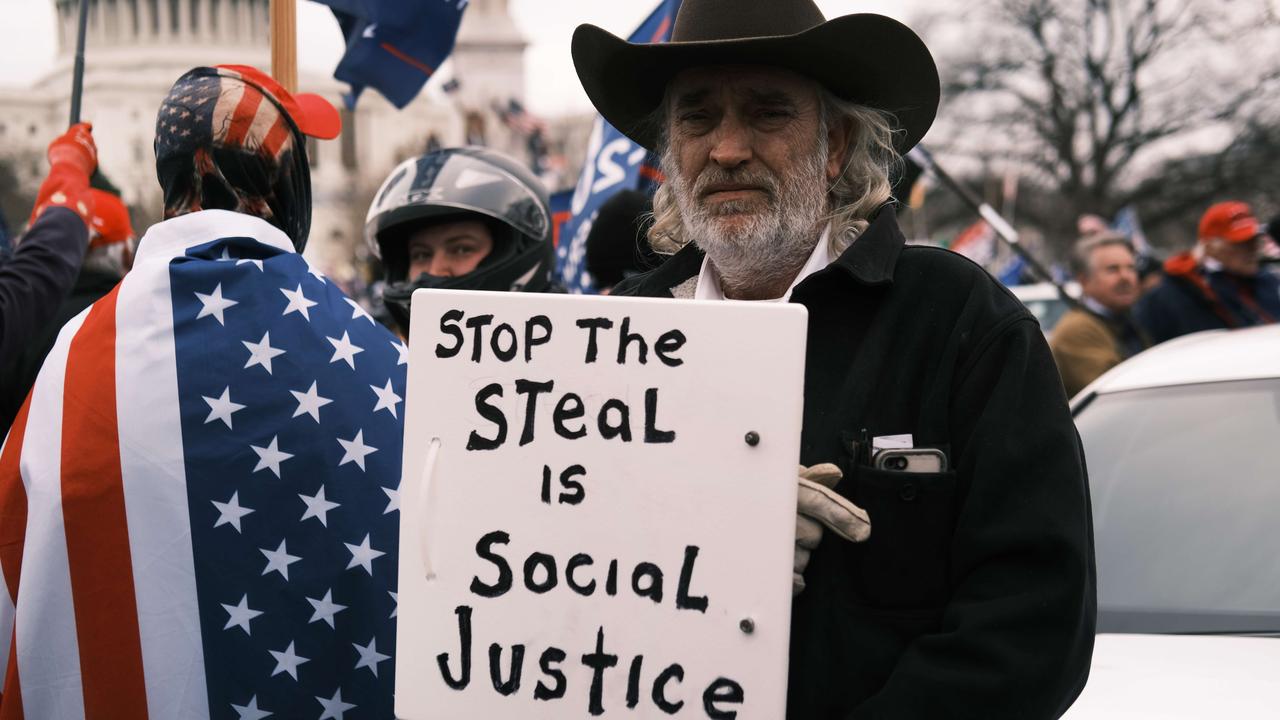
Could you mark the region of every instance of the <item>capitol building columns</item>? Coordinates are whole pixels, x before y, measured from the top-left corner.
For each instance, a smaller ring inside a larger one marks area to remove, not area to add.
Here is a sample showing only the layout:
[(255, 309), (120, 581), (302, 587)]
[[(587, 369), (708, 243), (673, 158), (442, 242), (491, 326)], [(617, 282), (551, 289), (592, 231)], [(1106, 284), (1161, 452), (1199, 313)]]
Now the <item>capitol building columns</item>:
[[(507, 0), (472, 0), (463, 20), (454, 54), (408, 107), (399, 111), (372, 89), (363, 93), (354, 112), (343, 109), (344, 132), (336, 141), (311, 142), (314, 218), (306, 256), (326, 272), (342, 280), (357, 271), (352, 259), (363, 252), (362, 223), (367, 203), (387, 172), (401, 159), (424, 151), (431, 139), (445, 146), (465, 143), (468, 116), (481, 121), (486, 144), (524, 159), (523, 139), (504, 126), (494, 110), (511, 99), (524, 100), (524, 39), (508, 13)], [(247, 64), (269, 70), (269, 0), (91, 0), (83, 104), (84, 117), (94, 123), (103, 172), (120, 188), (141, 227), (160, 218), (161, 202), (152, 149), (156, 112), (168, 88), (185, 71), (196, 66), (223, 63)], [(22, 0), (53, 3), (57, 16), (58, 56), (52, 71), (29, 88), (0, 88), (0, 154), (26, 158), (23, 184), (38, 184), (43, 165), (30, 159), (42, 157), (44, 145), (66, 127), (79, 0)], [(300, 90), (322, 94), (341, 109), (346, 86), (331, 78), (331, 68), (314, 73), (303, 67), (299, 77)], [(460, 82), (456, 92), (445, 92), (440, 85), (454, 77)]]

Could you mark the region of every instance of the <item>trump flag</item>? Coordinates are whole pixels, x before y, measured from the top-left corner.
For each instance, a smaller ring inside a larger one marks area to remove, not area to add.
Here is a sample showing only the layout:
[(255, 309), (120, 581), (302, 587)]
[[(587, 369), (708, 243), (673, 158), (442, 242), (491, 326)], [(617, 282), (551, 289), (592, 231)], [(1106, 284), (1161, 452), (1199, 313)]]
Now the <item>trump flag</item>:
[(374, 87), (398, 108), (403, 108), (414, 98), (453, 50), (463, 14), (470, 0), (415, 0), (411, 2), (399, 2), (395, 0), (316, 0), (329, 6), (338, 20), (348, 47), (334, 74), (335, 78), (349, 84), (353, 90), (347, 98), (347, 106), (352, 108), (365, 86)]
[[(656, 158), (597, 115), (590, 139), (587, 154), (571, 203), (571, 216), (560, 229), (557, 251), (557, 269), (561, 284), (572, 293), (590, 293), (595, 291), (593, 281), (585, 267), (587, 237), (601, 206), (612, 194), (625, 189), (651, 190), (661, 179)], [(668, 41), (681, 0), (664, 0), (628, 38), (630, 42), (656, 43)]]
[(152, 227), (140, 242), (134, 269), (113, 291), (64, 327), (0, 453), (0, 718), (141, 718), (392, 717), (400, 461), (406, 348), (294, 251), (286, 235), (256, 217), (212, 209), (178, 217)]

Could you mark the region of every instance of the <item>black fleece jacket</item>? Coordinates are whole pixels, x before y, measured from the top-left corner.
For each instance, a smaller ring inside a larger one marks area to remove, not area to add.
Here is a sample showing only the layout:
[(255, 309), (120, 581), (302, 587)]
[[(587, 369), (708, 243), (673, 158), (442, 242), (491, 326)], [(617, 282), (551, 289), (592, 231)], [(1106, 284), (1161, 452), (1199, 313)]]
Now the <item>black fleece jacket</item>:
[[(871, 539), (856, 545), (827, 534), (813, 554), (805, 576), (807, 587), (793, 604), (788, 715), (796, 720), (895, 718), (1054, 718), (1063, 713), (1080, 693), (1090, 668), (1096, 617), (1095, 575), (1090, 503), (1083, 454), (1052, 357), (1034, 317), (985, 271), (957, 254), (935, 248), (905, 245), (892, 207), (884, 207), (864, 234), (832, 264), (798, 284), (791, 298), (809, 309), (801, 463), (836, 462), (846, 473), (837, 490), (870, 513)], [(860, 446), (860, 438), (911, 433), (916, 446), (942, 449), (951, 465), (943, 474), (915, 474), (871, 468)], [(671, 289), (698, 274), (703, 254), (690, 245), (652, 272), (624, 281), (614, 294), (671, 297)]]

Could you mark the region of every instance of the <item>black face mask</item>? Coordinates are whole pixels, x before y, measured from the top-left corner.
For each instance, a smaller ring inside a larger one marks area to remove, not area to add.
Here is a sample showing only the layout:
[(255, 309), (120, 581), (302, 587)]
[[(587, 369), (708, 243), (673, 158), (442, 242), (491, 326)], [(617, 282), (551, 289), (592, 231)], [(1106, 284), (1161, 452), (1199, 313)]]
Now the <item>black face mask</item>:
[[(226, 118), (210, 117), (218, 109), (218, 98), (237, 82), (245, 93), (261, 92), (249, 83), (219, 76), (212, 70), (200, 67), (181, 77), (164, 101), (158, 117), (155, 144), (157, 174), (163, 193), (166, 218), (207, 209), (223, 209), (263, 218), (286, 234), (300, 253), (306, 245), (311, 219), (311, 186), (305, 139), (285, 110), (263, 93), (263, 108), (274, 109), (290, 132), (287, 144), (273, 155), (263, 150), (265, 137), (245, 137), (232, 144), (215, 140), (213, 126)], [(254, 124), (268, 133), (272, 123)]]
[[(507, 230), (495, 232), (494, 249), (475, 270), (464, 275), (452, 277), (433, 276), (423, 273), (416, 278), (387, 283), (383, 293), (383, 302), (404, 335), (408, 335), (411, 295), (417, 289), (473, 290), (530, 292), (552, 292), (551, 274), (554, 264), (554, 255), (550, 245)], [(389, 277), (404, 277), (405, 270), (394, 271), (389, 268)]]

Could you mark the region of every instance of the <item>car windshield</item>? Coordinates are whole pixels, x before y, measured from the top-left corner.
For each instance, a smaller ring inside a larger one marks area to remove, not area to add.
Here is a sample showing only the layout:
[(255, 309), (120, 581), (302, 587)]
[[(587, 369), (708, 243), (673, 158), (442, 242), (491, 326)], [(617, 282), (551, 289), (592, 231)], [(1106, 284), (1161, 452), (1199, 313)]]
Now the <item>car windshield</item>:
[(1058, 297), (1048, 299), (1023, 300), (1024, 304), (1036, 318), (1044, 332), (1051, 332), (1067, 309), (1067, 304)]
[(1076, 421), (1084, 443), (1091, 486), (1098, 572), (1099, 632), (1280, 633), (1280, 421), (1280, 378), (1146, 389), (1100, 395), (1078, 411)]

